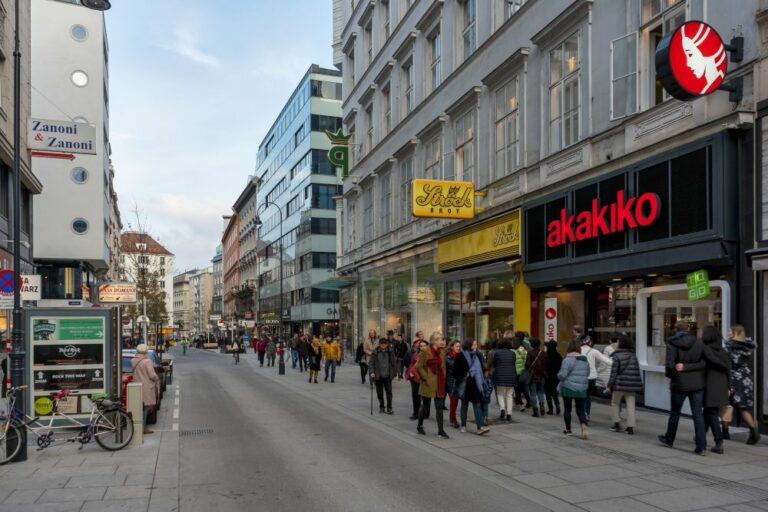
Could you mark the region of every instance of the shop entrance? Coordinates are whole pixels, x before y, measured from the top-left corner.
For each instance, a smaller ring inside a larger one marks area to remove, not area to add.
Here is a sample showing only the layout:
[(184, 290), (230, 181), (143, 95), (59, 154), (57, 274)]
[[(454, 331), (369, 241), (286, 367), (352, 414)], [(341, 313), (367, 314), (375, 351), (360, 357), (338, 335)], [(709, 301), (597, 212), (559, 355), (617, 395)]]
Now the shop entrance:
[(446, 334), (449, 339), (476, 339), (483, 348), (502, 338), (505, 331), (514, 331), (514, 282), (512, 278), (501, 275), (495, 277), (480, 279), (470, 279), (446, 283), (447, 305), (446, 322)]
[(637, 325), (637, 353), (641, 368), (645, 373), (645, 402), (647, 406), (663, 409), (670, 409), (669, 384), (664, 374), (666, 358), (666, 341), (674, 332), (675, 324), (679, 321), (686, 321), (691, 324), (695, 335), (700, 336), (703, 328), (708, 325), (712, 325), (719, 329), (724, 340), (730, 325), (731, 293), (728, 281), (710, 281), (711, 292), (709, 298), (693, 301), (688, 300), (686, 284), (680, 284), (660, 286), (640, 289), (636, 297)]

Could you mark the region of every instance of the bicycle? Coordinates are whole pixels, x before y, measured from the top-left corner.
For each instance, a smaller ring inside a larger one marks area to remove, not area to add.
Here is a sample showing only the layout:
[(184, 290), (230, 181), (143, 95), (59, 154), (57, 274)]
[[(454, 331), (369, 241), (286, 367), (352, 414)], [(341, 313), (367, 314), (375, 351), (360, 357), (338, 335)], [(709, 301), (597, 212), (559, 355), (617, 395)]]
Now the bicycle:
[[(84, 422), (57, 410), (59, 401), (73, 393), (69, 389), (52, 394), (53, 408), (47, 423), (40, 422), (40, 417), (32, 417), (24, 413), (16, 407), (16, 392), (29, 387), (25, 385), (10, 388), (7, 393), (6, 410), (0, 412), (0, 465), (6, 464), (16, 456), (21, 448), (22, 428), (36, 436), (37, 452), (55, 444), (62, 444), (66, 442), (80, 442), (80, 450), (93, 439), (103, 448), (110, 451), (117, 451), (128, 445), (133, 437), (134, 427), (131, 416), (119, 408), (121, 403), (104, 397), (94, 398), (89, 418)], [(67, 435), (62, 431), (70, 431), (77, 428), (76, 432)], [(61, 424), (53, 425), (58, 419)]]

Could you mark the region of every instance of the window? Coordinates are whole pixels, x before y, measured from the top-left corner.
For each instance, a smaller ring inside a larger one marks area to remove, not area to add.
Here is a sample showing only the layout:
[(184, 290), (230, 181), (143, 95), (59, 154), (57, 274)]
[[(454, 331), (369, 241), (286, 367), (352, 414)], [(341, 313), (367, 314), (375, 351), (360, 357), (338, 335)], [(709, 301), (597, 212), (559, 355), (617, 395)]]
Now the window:
[(425, 164), (424, 179), (442, 179), (441, 164), (441, 149), (440, 138), (439, 136), (425, 144)]
[(332, 132), (335, 132), (342, 127), (342, 121), (340, 117), (327, 116), (312, 114), (310, 119), (311, 129), (313, 131), (323, 131), (328, 130)]
[(528, 0), (504, 0), (505, 7), (504, 8), (504, 20), (511, 18), (514, 14), (518, 12), (526, 2)]
[(350, 199), (348, 201), (347, 224), (349, 232), (349, 247), (351, 248), (356, 247), (357, 243), (356, 238), (357, 231), (356, 229), (357, 225), (357, 221), (356, 212), (357, 214), (356, 202)]
[(311, 218), (311, 233), (315, 234), (336, 235), (336, 218), (327, 219), (329, 218)]
[(496, 92), (496, 111), (495, 116), (496, 122), (495, 163), (495, 178), (498, 179), (511, 173), (518, 168), (518, 135), (519, 131), (518, 120), (518, 78), (516, 77)]
[(332, 82), (315, 80), (311, 80), (311, 96), (328, 99), (342, 100), (342, 84), (337, 82)]
[(330, 303), (339, 303), (339, 292), (336, 290), (330, 290), (315, 288), (311, 288), (311, 302)]
[(383, 36), (382, 41), (382, 45), (387, 40), (388, 40), (391, 34), (390, 27), (391, 22), (390, 17), (389, 0), (382, 0), (381, 5), (382, 31)]
[(304, 203), (303, 196), (300, 194), (290, 200), (287, 205), (287, 216), (290, 216), (299, 211)]
[(340, 193), (336, 185), (312, 184), (312, 189), (311, 202), (312, 208), (325, 209), (335, 209), (335, 200), (332, 198)]
[(392, 124), (391, 105), (391, 87), (389, 83), (387, 83), (382, 90), (382, 107), (383, 117), (382, 136), (384, 136), (390, 132)]
[[(468, 181), (475, 182), (474, 169), (474, 110), (471, 110), (457, 119), (454, 124), (456, 140), (455, 149), (455, 179), (459, 181)], [(454, 177), (446, 176), (446, 179), (453, 179)]]
[(648, 51), (649, 61), (647, 65), (648, 70), (650, 94), (648, 104), (651, 106), (659, 104), (672, 97), (664, 90), (660, 80), (656, 80), (655, 54), (656, 48), (664, 36), (673, 30), (685, 21), (685, 10), (682, 4), (672, 8), (680, 0), (667, 0), (650, 2), (643, 0), (643, 19), (646, 20), (646, 12), (655, 13), (651, 18), (663, 12), (659, 17), (646, 28), (648, 35), (647, 39), (649, 46)]
[(316, 252), (311, 254), (312, 262), (312, 268), (335, 268), (336, 264), (336, 253), (324, 253)]
[(373, 146), (374, 138), (374, 134), (373, 117), (372, 113), (373, 107), (370, 103), (365, 109), (366, 136), (365, 141), (364, 148), (363, 148), (366, 153), (372, 150)]
[(549, 132), (550, 154), (558, 151), (573, 144), (579, 140), (580, 80), (579, 32), (576, 32), (550, 52), (550, 95), (550, 128)]
[(380, 235), (383, 235), (389, 232), (391, 228), (391, 199), (392, 193), (391, 186), (390, 173), (387, 173), (381, 176), (380, 184), (381, 198), (380, 223)]
[(674, 6), (682, 0), (642, 0), (641, 9), (641, 13), (642, 23), (644, 24), (660, 14), (664, 11)]
[(355, 72), (355, 56), (354, 51), (349, 53), (348, 58), (347, 68), (349, 72), (350, 81), (351, 87), (354, 87), (356, 81)]
[(402, 66), (403, 76), (403, 84), (402, 89), (404, 93), (403, 117), (407, 116), (412, 111), (415, 106), (414, 70), (412, 60), (410, 60)]
[(311, 156), (311, 170), (312, 174), (329, 175), (336, 175), (336, 169), (328, 160), (327, 151), (313, 149), (310, 154)]
[(89, 81), (89, 77), (84, 71), (78, 70), (71, 73), (71, 82), (78, 87), (85, 87)]
[(166, 257), (163, 256), (159, 257), (159, 264), (162, 266), (166, 265), (165, 264), (165, 258)]
[(372, 33), (372, 20), (369, 19), (364, 28), (364, 45), (366, 61), (364, 63), (364, 68), (368, 66), (372, 63), (373, 48)]
[(363, 243), (370, 242), (373, 238), (374, 228), (374, 216), (373, 193), (373, 187), (369, 186), (363, 193), (364, 222), (363, 229)]
[(73, 39), (79, 42), (82, 42), (86, 40), (88, 36), (88, 31), (84, 26), (79, 24), (74, 24), (70, 29), (70, 34)]
[(611, 118), (616, 119), (635, 113), (637, 109), (637, 33), (632, 33), (611, 42)]
[(462, 11), (462, 24), (461, 29), (462, 37), (463, 59), (464, 61), (476, 51), (476, 8), (475, 0), (461, 0), (460, 3)]
[(429, 82), (430, 88), (430, 92), (438, 88), (441, 82), (441, 56), (442, 50), (441, 35), (439, 29), (429, 38), (430, 56), (431, 60), (430, 69), (430, 78)]

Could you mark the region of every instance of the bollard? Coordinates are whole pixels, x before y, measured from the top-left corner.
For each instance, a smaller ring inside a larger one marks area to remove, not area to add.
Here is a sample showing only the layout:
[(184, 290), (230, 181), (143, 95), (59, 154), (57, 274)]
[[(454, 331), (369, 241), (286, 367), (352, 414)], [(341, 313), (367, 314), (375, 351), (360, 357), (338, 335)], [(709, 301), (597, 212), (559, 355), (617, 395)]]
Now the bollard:
[(132, 415), (134, 430), (131, 445), (138, 446), (143, 445), (143, 392), (141, 383), (132, 382), (127, 385), (126, 411)]

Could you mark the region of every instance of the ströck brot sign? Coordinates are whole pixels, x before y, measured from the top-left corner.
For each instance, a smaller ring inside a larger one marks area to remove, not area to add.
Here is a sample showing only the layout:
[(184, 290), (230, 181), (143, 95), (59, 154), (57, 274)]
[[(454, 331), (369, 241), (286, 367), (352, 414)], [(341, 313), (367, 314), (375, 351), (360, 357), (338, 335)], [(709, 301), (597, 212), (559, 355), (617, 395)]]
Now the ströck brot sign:
[(38, 119), (30, 118), (28, 145), (30, 149), (58, 152), (89, 154), (96, 154), (96, 128), (90, 124), (65, 121)]

